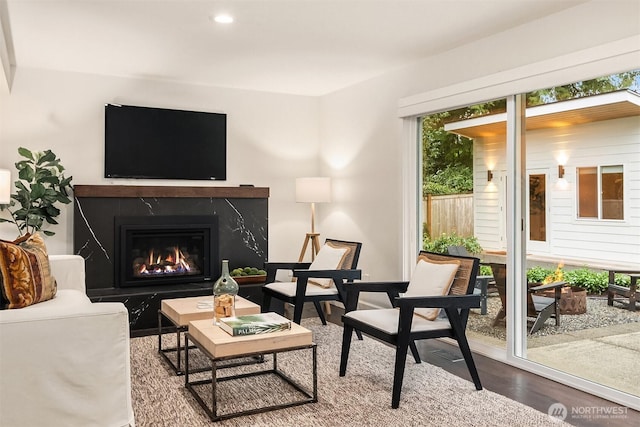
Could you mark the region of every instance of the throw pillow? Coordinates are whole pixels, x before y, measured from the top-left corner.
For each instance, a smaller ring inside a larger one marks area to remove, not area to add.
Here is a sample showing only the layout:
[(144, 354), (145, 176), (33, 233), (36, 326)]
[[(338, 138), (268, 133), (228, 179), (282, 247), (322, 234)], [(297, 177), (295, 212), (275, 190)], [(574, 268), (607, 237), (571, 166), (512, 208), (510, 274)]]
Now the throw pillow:
[(13, 242), (4, 241), (0, 240), (0, 285), (1, 289), (0, 300), (0, 309), (10, 309), (21, 308), (51, 299), (55, 296), (57, 289), (57, 283), (51, 273), (48, 257), (44, 241), (38, 233), (24, 236)]
[[(335, 270), (341, 268), (344, 257), (347, 255), (348, 249), (344, 247), (334, 247), (326, 242), (316, 256), (309, 268), (309, 270)], [(330, 288), (333, 284), (333, 280), (326, 278), (310, 278), (308, 282), (325, 288)]]
[[(434, 296), (447, 295), (450, 289), (460, 264), (459, 260), (443, 261), (436, 261), (427, 259), (424, 257), (419, 257), (406, 292), (403, 296)], [(419, 315), (429, 320), (435, 320), (440, 312), (441, 308), (416, 308), (414, 312)]]

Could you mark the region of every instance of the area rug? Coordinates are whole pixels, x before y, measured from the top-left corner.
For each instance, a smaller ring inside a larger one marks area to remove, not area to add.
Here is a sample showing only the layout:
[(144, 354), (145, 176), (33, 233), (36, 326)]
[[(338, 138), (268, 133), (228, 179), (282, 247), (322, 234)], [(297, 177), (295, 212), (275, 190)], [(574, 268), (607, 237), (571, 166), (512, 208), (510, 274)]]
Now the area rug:
[[(338, 377), (342, 328), (334, 324), (322, 325), (316, 318), (302, 321), (302, 325), (312, 330), (318, 353), (318, 402), (215, 422), (211, 421), (190, 393), (184, 388), (184, 376), (176, 376), (157, 352), (157, 337), (144, 337), (131, 339), (132, 396), (137, 426), (268, 426), (420, 426), (443, 425), (470, 426), (551, 426), (568, 425), (546, 414), (487, 390), (476, 391), (472, 383), (427, 363), (416, 364), (410, 357), (407, 361), (400, 408), (391, 409), (391, 391), (393, 379), (394, 349), (367, 337), (363, 341), (353, 340), (346, 377)], [(221, 410), (256, 399), (286, 398), (291, 391), (281, 384), (272, 383), (264, 375), (247, 380), (222, 382), (219, 391)], [(278, 357), (278, 366), (305, 386), (311, 387), (311, 351), (288, 352)], [(197, 352), (189, 352), (193, 363), (203, 363), (203, 358)], [(236, 370), (255, 369), (250, 365), (245, 367), (222, 369), (230, 375)], [(205, 372), (197, 375), (204, 376), (211, 374)]]

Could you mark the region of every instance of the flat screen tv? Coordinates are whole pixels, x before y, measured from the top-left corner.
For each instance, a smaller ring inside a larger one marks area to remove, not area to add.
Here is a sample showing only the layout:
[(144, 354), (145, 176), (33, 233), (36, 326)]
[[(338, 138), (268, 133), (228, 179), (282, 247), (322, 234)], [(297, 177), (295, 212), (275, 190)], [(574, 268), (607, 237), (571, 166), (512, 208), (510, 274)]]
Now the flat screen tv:
[(106, 104), (105, 109), (105, 178), (116, 178), (182, 179), (187, 180), (226, 180), (226, 114), (155, 108), (112, 104)]

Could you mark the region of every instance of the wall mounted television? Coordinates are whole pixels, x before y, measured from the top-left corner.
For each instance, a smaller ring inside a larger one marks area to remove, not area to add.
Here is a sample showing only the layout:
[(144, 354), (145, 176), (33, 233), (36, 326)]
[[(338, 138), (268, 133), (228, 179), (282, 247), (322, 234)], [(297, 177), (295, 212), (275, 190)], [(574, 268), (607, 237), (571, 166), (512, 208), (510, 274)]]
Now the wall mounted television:
[(165, 179), (192, 180), (226, 180), (226, 114), (190, 111), (112, 104), (105, 104), (105, 178)]

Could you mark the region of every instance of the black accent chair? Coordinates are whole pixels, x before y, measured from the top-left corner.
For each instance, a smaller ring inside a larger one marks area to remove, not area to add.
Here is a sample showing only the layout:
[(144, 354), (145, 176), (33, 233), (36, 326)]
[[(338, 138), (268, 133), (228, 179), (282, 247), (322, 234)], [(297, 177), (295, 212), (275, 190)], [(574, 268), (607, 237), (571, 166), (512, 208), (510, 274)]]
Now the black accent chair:
[[(533, 323), (528, 334), (533, 334), (541, 328), (549, 318), (554, 318), (556, 327), (560, 325), (559, 301), (561, 297), (561, 288), (567, 286), (565, 281), (560, 281), (544, 285), (528, 287), (527, 292), (527, 317), (534, 319)], [(496, 326), (498, 322), (503, 321), (506, 316), (506, 264), (490, 263), (498, 293), (501, 300), (502, 306), (492, 323), (492, 326)], [(554, 297), (539, 296), (535, 294), (549, 290), (554, 290)]]
[[(330, 239), (326, 239), (325, 244), (318, 254), (316, 260), (320, 258), (323, 247), (328, 246), (333, 249), (347, 249), (341, 260), (335, 269), (310, 270), (312, 263), (292, 262), (268, 262), (263, 265), (267, 273), (265, 284), (262, 288), (263, 293), (262, 312), (270, 311), (272, 298), (294, 305), (293, 321), (299, 324), (302, 317), (304, 302), (312, 302), (323, 324), (326, 325), (326, 319), (320, 302), (329, 301), (338, 301), (344, 304), (345, 298), (345, 286), (361, 278), (361, 271), (356, 269), (361, 249), (362, 243)], [(278, 270), (292, 270), (292, 280), (281, 282), (276, 281), (276, 274)], [(322, 282), (334, 282), (323, 287), (314, 283), (314, 279), (330, 279)]]
[[(479, 268), (478, 258), (446, 255), (421, 251), (418, 258), (428, 263), (459, 262), (459, 266), (453, 270), (453, 279), (450, 289), (445, 295), (423, 296), (402, 296), (398, 294), (407, 292), (410, 282), (355, 282), (347, 288), (346, 312), (342, 317), (344, 328), (339, 376), (345, 376), (353, 331), (360, 332), (396, 347), (396, 352), (392, 398), (392, 408), (399, 408), (400, 397), (407, 354), (410, 347), (416, 363), (422, 362), (414, 342), (418, 340), (446, 337), (452, 338), (457, 341), (477, 391), (483, 389), (480, 380), (465, 333), (470, 308), (480, 308), (480, 296), (473, 294), (475, 281)], [(384, 309), (362, 310), (357, 309), (360, 292), (382, 292), (387, 294), (394, 308)], [(444, 309), (447, 318), (440, 317), (430, 320), (413, 312), (422, 308)]]

